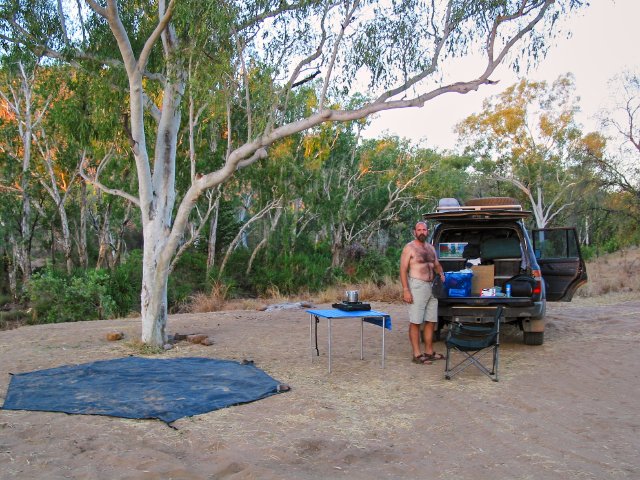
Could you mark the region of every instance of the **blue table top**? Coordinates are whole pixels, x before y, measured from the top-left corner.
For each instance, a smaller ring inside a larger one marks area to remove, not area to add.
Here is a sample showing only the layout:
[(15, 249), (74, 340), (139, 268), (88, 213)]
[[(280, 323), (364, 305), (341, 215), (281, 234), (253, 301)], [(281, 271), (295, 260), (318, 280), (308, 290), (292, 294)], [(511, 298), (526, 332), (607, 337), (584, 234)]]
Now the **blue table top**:
[(319, 317), (335, 319), (340, 318), (361, 318), (366, 322), (382, 326), (382, 320), (384, 319), (385, 328), (391, 330), (392, 323), (391, 322), (391, 317), (386, 313), (374, 310), (358, 311), (344, 311), (337, 309), (311, 309), (306, 311), (311, 314)]

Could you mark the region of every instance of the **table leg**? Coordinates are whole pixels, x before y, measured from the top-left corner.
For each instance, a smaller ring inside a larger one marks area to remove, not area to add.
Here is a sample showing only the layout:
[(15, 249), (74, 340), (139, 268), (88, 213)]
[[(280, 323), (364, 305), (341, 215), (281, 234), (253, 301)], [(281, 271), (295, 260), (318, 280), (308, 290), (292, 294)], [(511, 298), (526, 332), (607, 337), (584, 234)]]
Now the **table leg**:
[(331, 331), (331, 327), (332, 321), (331, 323), (331, 318), (328, 318), (328, 355), (329, 369), (329, 373), (331, 373), (331, 359), (332, 361), (331, 355), (332, 351), (331, 344), (331, 336), (332, 338)]
[(383, 316), (382, 321), (382, 369), (386, 368), (385, 367), (385, 319)]
[(363, 360), (363, 332), (364, 318), (361, 318), (361, 349), (360, 353), (361, 353), (360, 359)]
[(313, 338), (313, 331), (314, 315), (310, 314), (309, 313), (310, 324), (309, 322), (310, 334), (310, 344), (311, 363), (313, 363), (313, 351), (314, 347)]

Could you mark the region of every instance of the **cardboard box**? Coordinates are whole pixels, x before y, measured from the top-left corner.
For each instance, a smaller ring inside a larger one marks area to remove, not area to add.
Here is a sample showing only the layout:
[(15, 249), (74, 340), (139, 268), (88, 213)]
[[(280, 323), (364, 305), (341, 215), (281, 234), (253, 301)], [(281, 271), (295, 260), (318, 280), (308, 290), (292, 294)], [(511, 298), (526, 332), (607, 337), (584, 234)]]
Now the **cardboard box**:
[(473, 273), (471, 289), (471, 295), (475, 296), (479, 296), (484, 288), (490, 288), (494, 286), (494, 265), (479, 265), (471, 267)]

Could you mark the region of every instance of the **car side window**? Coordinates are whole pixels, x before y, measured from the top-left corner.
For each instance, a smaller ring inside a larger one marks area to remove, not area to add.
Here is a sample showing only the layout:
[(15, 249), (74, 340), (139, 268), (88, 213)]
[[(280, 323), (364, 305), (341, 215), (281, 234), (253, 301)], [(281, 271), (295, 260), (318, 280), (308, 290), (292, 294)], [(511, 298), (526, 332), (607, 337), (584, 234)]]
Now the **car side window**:
[(574, 258), (579, 256), (576, 250), (577, 243), (575, 237), (575, 231), (570, 229), (559, 229), (557, 230), (546, 230), (536, 231), (534, 237), (534, 250), (537, 259), (544, 258)]

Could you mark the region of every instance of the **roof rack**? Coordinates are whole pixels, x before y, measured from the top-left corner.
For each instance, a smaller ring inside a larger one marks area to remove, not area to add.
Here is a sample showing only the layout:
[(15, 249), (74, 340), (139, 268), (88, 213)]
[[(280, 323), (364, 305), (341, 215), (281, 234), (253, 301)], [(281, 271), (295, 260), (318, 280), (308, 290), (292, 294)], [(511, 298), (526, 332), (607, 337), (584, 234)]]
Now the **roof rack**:
[(517, 204), (512, 205), (490, 205), (456, 206), (437, 206), (434, 212), (461, 211), (471, 211), (494, 210), (511, 210), (522, 211), (522, 206)]
[(441, 198), (434, 212), (469, 211), (498, 210), (505, 211), (503, 210), (522, 211), (522, 205), (515, 203), (507, 203), (511, 200), (515, 200), (508, 197), (502, 197), (498, 198), (493, 197), (484, 199), (483, 198), (475, 199), (473, 203), (479, 203), (486, 202), (485, 204), (475, 205), (461, 205), (457, 199), (453, 198)]

